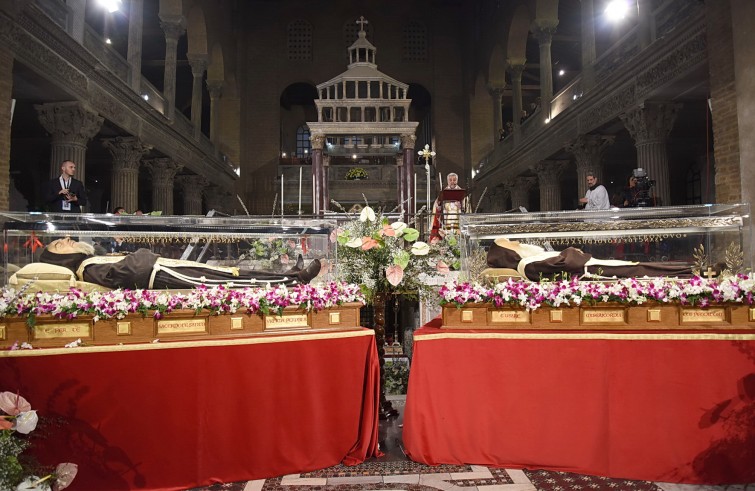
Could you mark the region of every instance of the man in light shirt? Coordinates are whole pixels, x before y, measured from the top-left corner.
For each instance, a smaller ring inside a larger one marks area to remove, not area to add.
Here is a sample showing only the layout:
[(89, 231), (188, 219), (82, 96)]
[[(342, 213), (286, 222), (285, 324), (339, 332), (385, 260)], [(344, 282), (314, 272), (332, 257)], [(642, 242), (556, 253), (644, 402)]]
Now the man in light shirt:
[(579, 202), (584, 204), (584, 210), (591, 210), (610, 209), (610, 204), (609, 197), (606, 188), (601, 184), (599, 184), (594, 172), (588, 170), (587, 177), (587, 181), (588, 189), (584, 198), (580, 198)]

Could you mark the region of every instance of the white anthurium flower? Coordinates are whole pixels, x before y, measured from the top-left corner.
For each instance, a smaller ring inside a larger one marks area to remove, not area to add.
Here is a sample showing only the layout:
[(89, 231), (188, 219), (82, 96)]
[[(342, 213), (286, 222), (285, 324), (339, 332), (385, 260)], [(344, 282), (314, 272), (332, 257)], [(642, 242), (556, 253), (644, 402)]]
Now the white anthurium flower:
[(348, 247), (355, 248), (361, 248), (363, 242), (361, 237), (357, 237), (348, 241), (345, 245)]
[(398, 221), (391, 224), (391, 228), (395, 231), (397, 236), (400, 236), (406, 228), (407, 224), (403, 222)]
[(371, 207), (367, 206), (365, 206), (361, 211), (359, 221), (364, 222), (368, 221), (373, 222), (376, 220), (376, 216), (374, 211)]
[(14, 429), (20, 433), (24, 434), (28, 434), (33, 431), (36, 427), (38, 422), (38, 418), (36, 410), (31, 410), (23, 412), (16, 417)]
[(426, 242), (418, 241), (413, 243), (411, 250), (412, 254), (417, 256), (428, 255), (430, 251), (430, 247)]

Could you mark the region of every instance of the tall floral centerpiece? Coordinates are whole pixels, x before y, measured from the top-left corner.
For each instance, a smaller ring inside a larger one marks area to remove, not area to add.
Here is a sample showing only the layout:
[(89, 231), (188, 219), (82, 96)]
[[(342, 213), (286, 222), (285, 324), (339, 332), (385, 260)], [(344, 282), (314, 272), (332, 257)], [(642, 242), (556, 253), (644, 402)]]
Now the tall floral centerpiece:
[(398, 413), (385, 398), (384, 346), (383, 348), (386, 298), (393, 295), (423, 296), (431, 291), (427, 281), (433, 276), (445, 275), (457, 260), (446, 242), (427, 243), (419, 240), (419, 231), (401, 220), (392, 222), (380, 211), (376, 212), (367, 205), (353, 220), (338, 228), (334, 233), (339, 246), (337, 274), (340, 280), (359, 285), (368, 303), (372, 305), (375, 313), (374, 326), (380, 359), (381, 385), (380, 406), (382, 418), (394, 416)]

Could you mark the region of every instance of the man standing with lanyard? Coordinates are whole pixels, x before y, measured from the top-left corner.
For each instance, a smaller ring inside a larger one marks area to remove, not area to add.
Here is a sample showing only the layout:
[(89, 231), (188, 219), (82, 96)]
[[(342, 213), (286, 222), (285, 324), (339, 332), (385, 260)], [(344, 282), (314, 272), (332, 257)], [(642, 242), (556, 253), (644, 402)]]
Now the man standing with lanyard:
[(76, 169), (76, 164), (70, 160), (66, 160), (61, 163), (61, 175), (57, 178), (50, 180), (45, 191), (45, 200), (48, 210), (54, 212), (62, 212), (81, 213), (81, 207), (87, 204), (86, 192), (83, 183), (73, 177)]

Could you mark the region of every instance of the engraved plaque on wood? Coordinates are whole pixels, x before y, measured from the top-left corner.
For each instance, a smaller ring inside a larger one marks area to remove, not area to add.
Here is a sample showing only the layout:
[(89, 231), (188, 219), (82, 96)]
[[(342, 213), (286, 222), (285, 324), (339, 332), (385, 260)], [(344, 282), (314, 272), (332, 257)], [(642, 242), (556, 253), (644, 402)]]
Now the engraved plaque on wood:
[(194, 318), (192, 319), (181, 319), (177, 320), (167, 319), (162, 319), (157, 321), (157, 335), (183, 334), (202, 333), (207, 333), (207, 318)]
[(626, 321), (626, 309), (617, 309), (599, 308), (591, 309), (587, 308), (582, 310), (581, 311), (581, 318), (582, 324), (624, 324)]
[(131, 335), (131, 322), (127, 321), (118, 321), (116, 325), (116, 334), (120, 336)]
[(265, 317), (265, 329), (268, 330), (282, 329), (297, 328), (305, 328), (310, 327), (309, 322), (309, 316), (306, 314), (284, 314), (281, 316), (276, 316), (270, 315)]
[(530, 312), (523, 310), (490, 310), (490, 321), (492, 324), (511, 323), (530, 323)]
[(705, 309), (687, 308), (681, 310), (681, 324), (698, 323), (722, 323), (727, 321), (726, 309), (722, 307), (713, 307)]
[(230, 329), (233, 330), (243, 330), (244, 326), (243, 325), (243, 318), (241, 317), (231, 317), (231, 325)]
[(70, 338), (90, 337), (90, 323), (82, 323), (40, 324), (36, 325), (33, 330), (34, 334), (34, 339), (47, 339)]
[(473, 315), (473, 311), (471, 310), (462, 310), (461, 315), (461, 322), (468, 323), (474, 322), (473, 321), (474, 317)]
[(336, 325), (340, 323), (340, 312), (332, 312), (330, 313), (329, 314), (329, 324), (332, 325)]
[(5, 340), (6, 338), (6, 329), (5, 325), (0, 325), (0, 339)]

